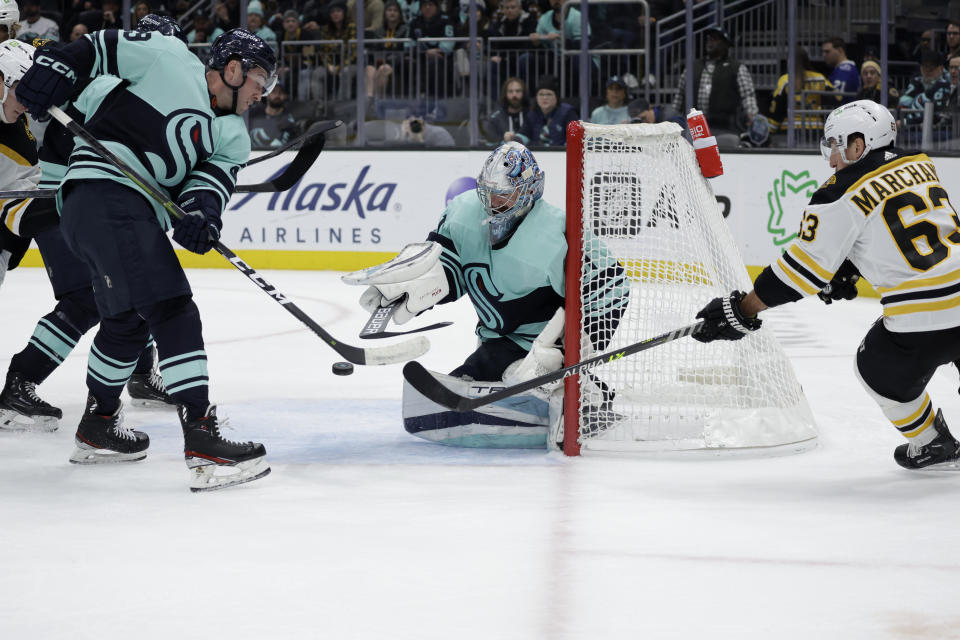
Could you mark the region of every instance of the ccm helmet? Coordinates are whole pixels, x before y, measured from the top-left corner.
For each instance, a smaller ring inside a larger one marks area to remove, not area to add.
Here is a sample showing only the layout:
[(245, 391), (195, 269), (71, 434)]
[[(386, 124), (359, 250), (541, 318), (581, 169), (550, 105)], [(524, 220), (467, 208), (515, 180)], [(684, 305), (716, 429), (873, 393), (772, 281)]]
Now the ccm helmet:
[[(270, 93), (277, 83), (277, 58), (272, 48), (260, 37), (243, 28), (236, 28), (219, 35), (211, 46), (208, 66), (212, 69), (219, 71), (222, 81), (233, 90), (234, 109), (236, 109), (239, 89), (247, 79), (248, 72), (255, 67), (262, 69), (267, 75), (267, 79), (262, 86), (262, 95), (265, 96)], [(231, 60), (240, 60), (243, 72), (243, 80), (236, 87), (227, 82), (223, 73), (224, 69)]]

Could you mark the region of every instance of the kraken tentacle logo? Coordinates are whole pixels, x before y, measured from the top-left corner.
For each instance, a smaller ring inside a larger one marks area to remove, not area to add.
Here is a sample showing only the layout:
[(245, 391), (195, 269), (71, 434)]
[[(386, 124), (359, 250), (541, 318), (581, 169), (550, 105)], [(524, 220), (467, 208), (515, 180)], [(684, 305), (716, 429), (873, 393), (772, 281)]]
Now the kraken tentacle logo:
[(196, 165), (210, 157), (213, 152), (213, 146), (210, 116), (201, 111), (192, 109), (181, 109), (169, 113), (163, 125), (163, 151), (161, 156), (151, 152), (145, 153), (153, 173), (159, 183), (166, 186), (178, 185)]
[(504, 325), (503, 318), (497, 311), (493, 303), (501, 299), (504, 295), (496, 289), (489, 272), (489, 266), (482, 264), (471, 264), (464, 267), (464, 277), (469, 295), (474, 304), (475, 309), (481, 322), (486, 328), (497, 331), (503, 330)]
[(784, 169), (780, 176), (774, 180), (773, 187), (767, 194), (768, 207), (769, 211), (767, 229), (775, 246), (781, 247), (794, 239), (796, 233), (788, 231), (783, 219), (785, 211), (794, 211), (804, 207), (817, 189), (819, 185), (810, 175), (809, 171), (803, 171), (796, 174)]

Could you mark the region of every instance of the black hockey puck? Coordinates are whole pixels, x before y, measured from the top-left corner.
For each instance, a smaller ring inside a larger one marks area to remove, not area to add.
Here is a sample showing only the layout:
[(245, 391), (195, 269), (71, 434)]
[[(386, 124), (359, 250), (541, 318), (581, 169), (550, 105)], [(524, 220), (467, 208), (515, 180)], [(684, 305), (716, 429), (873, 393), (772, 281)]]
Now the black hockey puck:
[(332, 373), (336, 375), (343, 376), (351, 375), (354, 371), (354, 368), (352, 364), (348, 362), (337, 362), (332, 365)]

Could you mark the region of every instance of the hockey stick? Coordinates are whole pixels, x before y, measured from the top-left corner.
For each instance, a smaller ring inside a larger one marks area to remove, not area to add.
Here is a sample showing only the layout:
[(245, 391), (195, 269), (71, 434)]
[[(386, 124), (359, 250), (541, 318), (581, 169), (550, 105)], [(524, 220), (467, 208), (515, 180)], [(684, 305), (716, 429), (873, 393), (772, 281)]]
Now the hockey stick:
[[(286, 191), (295, 185), (311, 167), (323, 149), (326, 139), (325, 132), (343, 125), (342, 121), (336, 120), (315, 123), (308, 132), (309, 138), (305, 138), (304, 143), (292, 161), (282, 173), (271, 180), (257, 184), (245, 185), (238, 185), (234, 191), (240, 193)], [(268, 157), (257, 158), (254, 162), (258, 162)], [(244, 166), (249, 166), (253, 162), (249, 162)]]
[[(297, 144), (303, 143), (297, 154), (283, 172), (269, 181), (247, 185), (237, 185), (234, 191), (240, 193), (286, 191), (299, 181), (311, 167), (322, 150), (325, 142), (325, 132), (343, 125), (342, 121), (326, 121), (315, 123), (305, 134), (281, 148), (254, 159), (243, 165), (246, 167), (273, 158)], [(0, 199), (41, 198), (55, 198), (57, 189), (37, 189), (35, 190), (0, 191)]]
[[(379, 365), (396, 363), (418, 357), (429, 349), (429, 342), (425, 337), (420, 336), (399, 344), (375, 348), (361, 348), (342, 343), (332, 336), (284, 295), (218, 240), (214, 246), (230, 263), (279, 304), (303, 323), (346, 360), (354, 364)], [(59, 108), (52, 107), (47, 111), (72, 133), (83, 140), (152, 198), (162, 205), (173, 217), (181, 219), (186, 215), (183, 210), (132, 169)]]
[(386, 306), (375, 309), (360, 332), (359, 337), (363, 339), (375, 339), (399, 336), (441, 328), (454, 324), (448, 321), (437, 323), (423, 327), (406, 331), (390, 332), (384, 330), (387, 325), (402, 301), (403, 297)]
[(427, 371), (419, 362), (413, 361), (407, 363), (403, 369), (403, 376), (417, 391), (430, 400), (449, 409), (461, 412), (468, 411), (573, 375), (583, 374), (601, 365), (666, 343), (690, 335), (703, 325), (702, 321), (667, 333), (632, 344), (620, 350), (597, 355), (567, 367), (531, 379), (515, 385), (507, 386), (481, 397), (471, 398), (456, 393), (445, 386)]

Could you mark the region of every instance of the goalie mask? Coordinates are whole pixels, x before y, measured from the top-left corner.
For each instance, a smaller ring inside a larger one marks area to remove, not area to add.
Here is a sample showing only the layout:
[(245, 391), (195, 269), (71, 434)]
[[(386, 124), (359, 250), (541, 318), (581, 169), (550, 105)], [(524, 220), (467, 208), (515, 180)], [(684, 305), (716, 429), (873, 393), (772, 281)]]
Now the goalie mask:
[[(7, 40), (0, 43), (0, 71), (3, 75), (2, 97), (0, 95), (0, 106), (5, 101), (14, 84), (19, 82), (32, 65), (35, 48), (28, 44), (15, 40)], [(4, 110), (0, 107), (0, 120), (9, 124)]]
[[(893, 144), (896, 140), (897, 130), (896, 122), (888, 109), (871, 100), (858, 100), (834, 109), (827, 118), (824, 127), (824, 136), (821, 142), (821, 154), (829, 162), (832, 154), (836, 149), (843, 155), (846, 162), (851, 164), (860, 160), (873, 150)], [(844, 151), (848, 146), (851, 135), (857, 133), (863, 135), (866, 148), (859, 158), (847, 161)]]
[(500, 145), (486, 160), (477, 180), (477, 193), (488, 215), (483, 224), (489, 225), (491, 244), (497, 244), (510, 236), (524, 215), (530, 211), (538, 199), (542, 196), (544, 187), (544, 173), (540, 168), (531, 152), (520, 143), (512, 141)]

